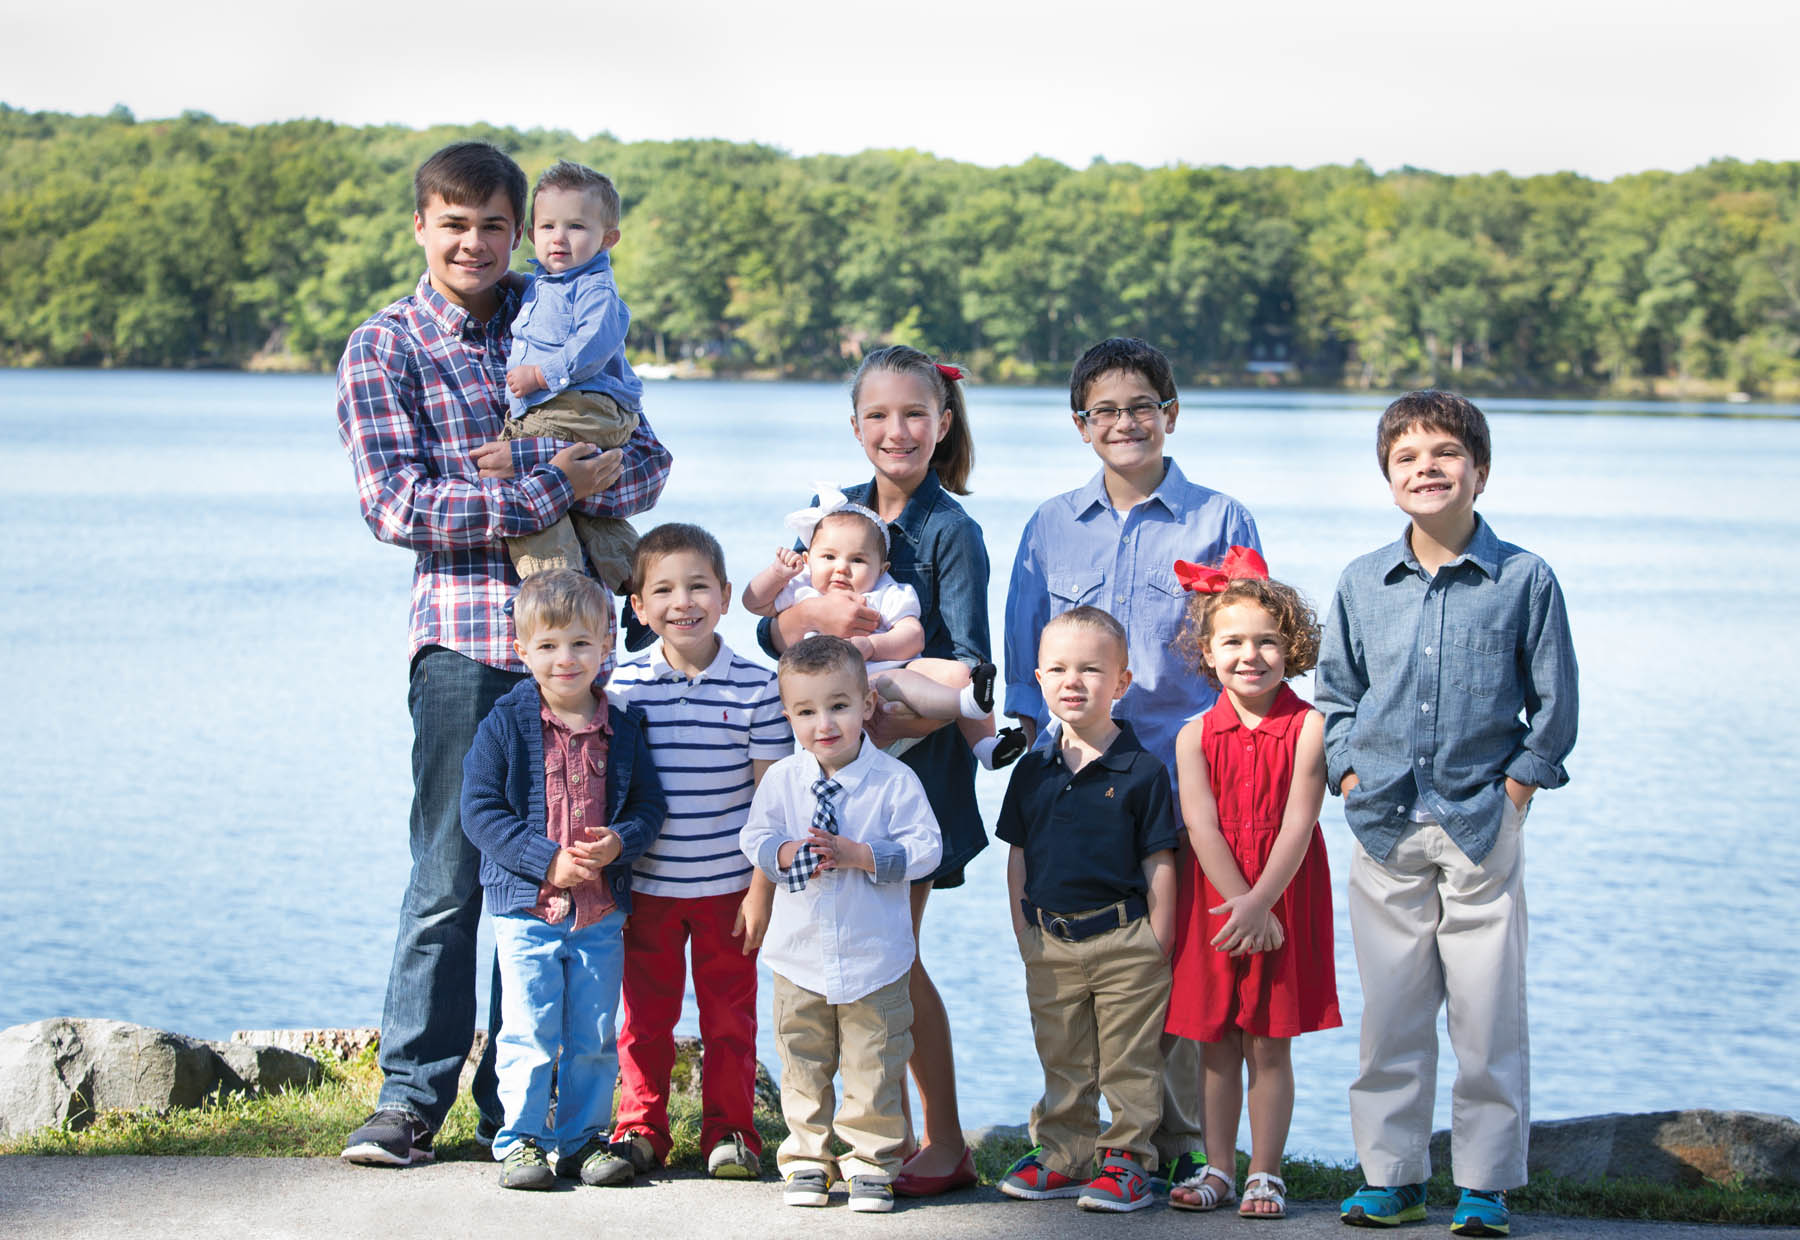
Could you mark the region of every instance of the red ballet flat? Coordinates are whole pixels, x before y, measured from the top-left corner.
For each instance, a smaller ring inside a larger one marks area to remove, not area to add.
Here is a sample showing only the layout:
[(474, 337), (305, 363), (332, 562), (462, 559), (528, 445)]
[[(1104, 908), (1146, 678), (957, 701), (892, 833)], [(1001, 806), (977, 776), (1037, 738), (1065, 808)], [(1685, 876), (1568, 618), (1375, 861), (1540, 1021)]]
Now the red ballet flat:
[(963, 1155), (951, 1172), (937, 1176), (929, 1176), (912, 1173), (903, 1169), (892, 1182), (892, 1190), (897, 1196), (914, 1197), (928, 1197), (975, 1185), (979, 1182), (971, 1149), (966, 1146)]

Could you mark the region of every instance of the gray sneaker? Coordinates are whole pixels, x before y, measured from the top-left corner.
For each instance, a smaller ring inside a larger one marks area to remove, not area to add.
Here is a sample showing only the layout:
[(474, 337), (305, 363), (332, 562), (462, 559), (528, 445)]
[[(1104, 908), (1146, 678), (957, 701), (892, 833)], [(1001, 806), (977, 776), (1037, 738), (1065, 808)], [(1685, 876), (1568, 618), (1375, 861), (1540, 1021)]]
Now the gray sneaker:
[(891, 1212), (894, 1208), (894, 1195), (889, 1179), (870, 1176), (851, 1176), (849, 1183), (849, 1208), (855, 1212)]
[(787, 1175), (783, 1196), (784, 1204), (791, 1206), (818, 1207), (827, 1205), (829, 1200), (829, 1179), (824, 1171), (817, 1169), (801, 1169)]
[(649, 1172), (656, 1164), (654, 1151), (648, 1139), (640, 1133), (632, 1132), (623, 1139), (612, 1142), (586, 1159), (579, 1172), (582, 1182), (590, 1186), (628, 1186), (637, 1175)]
[(707, 1169), (709, 1176), (722, 1179), (745, 1180), (759, 1178), (761, 1170), (760, 1158), (749, 1149), (741, 1134), (733, 1133), (718, 1142), (708, 1154)]
[(553, 1187), (556, 1177), (543, 1150), (532, 1140), (522, 1140), (505, 1155), (500, 1167), (499, 1182), (504, 1189), (543, 1190)]

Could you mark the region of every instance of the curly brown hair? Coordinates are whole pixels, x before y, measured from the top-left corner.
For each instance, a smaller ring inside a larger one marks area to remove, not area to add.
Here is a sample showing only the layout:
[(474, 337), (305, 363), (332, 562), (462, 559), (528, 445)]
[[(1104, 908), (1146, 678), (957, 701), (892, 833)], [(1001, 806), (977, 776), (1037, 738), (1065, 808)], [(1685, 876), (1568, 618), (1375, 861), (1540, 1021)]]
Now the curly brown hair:
[(1257, 578), (1240, 578), (1232, 580), (1221, 594), (1195, 594), (1190, 601), (1175, 645), (1192, 667), (1219, 688), (1220, 678), (1202, 656), (1211, 637), (1214, 619), (1222, 609), (1241, 602), (1254, 602), (1275, 620), (1284, 640), (1284, 680), (1314, 670), (1320, 648), (1321, 628), (1313, 607), (1297, 589), (1282, 582)]

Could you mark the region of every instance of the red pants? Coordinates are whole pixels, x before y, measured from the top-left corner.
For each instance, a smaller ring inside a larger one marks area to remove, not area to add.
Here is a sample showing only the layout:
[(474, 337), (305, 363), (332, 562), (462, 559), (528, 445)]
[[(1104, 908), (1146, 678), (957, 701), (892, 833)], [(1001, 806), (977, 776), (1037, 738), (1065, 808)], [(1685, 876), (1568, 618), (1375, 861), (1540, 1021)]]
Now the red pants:
[(757, 954), (742, 955), (742, 940), (731, 933), (744, 892), (693, 898), (676, 898), (633, 893), (631, 912), (624, 931), (624, 967), (618, 1048), (621, 1088), (615, 1139), (635, 1130), (649, 1139), (659, 1160), (666, 1160), (670, 1147), (668, 1101), (675, 1051), (673, 1030), (679, 1018), (686, 987), (683, 947), (691, 942), (695, 990), (703, 1045), (701, 1149), (704, 1153), (735, 1131), (753, 1154), (760, 1154), (761, 1141), (753, 1122), (756, 1057)]

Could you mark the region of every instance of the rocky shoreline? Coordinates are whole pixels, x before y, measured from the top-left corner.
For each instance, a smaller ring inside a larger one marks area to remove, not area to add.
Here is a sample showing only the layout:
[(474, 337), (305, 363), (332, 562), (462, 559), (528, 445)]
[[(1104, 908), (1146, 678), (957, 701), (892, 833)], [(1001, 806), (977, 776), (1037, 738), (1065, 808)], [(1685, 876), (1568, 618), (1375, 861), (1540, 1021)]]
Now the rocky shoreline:
[[(0, 1137), (22, 1137), (45, 1127), (80, 1129), (106, 1110), (154, 1111), (196, 1106), (229, 1094), (252, 1094), (311, 1087), (323, 1078), (314, 1051), (350, 1059), (366, 1052), (378, 1042), (378, 1029), (239, 1030), (226, 1042), (209, 1041), (117, 1021), (55, 1018), (0, 1030)], [(1639, 1114), (1609, 1114), (1533, 1123), (1529, 1166), (1532, 1177), (1551, 1176), (1574, 1183), (1628, 1179), (1680, 1186), (1705, 1184), (1800, 1184), (1800, 1121), (1775, 1114), (1697, 1109)], [(676, 1090), (698, 1090), (699, 1041), (681, 1040)], [(1025, 1136), (1023, 1125), (969, 1130), (969, 1142)], [(758, 1066), (759, 1105), (778, 1111), (777, 1089), (765, 1068)], [(1432, 1162), (1448, 1165), (1449, 1132), (1440, 1130), (1432, 1139)], [(485, 1031), (476, 1031), (467, 1072), (485, 1047)]]

